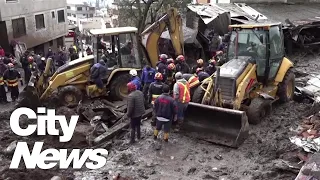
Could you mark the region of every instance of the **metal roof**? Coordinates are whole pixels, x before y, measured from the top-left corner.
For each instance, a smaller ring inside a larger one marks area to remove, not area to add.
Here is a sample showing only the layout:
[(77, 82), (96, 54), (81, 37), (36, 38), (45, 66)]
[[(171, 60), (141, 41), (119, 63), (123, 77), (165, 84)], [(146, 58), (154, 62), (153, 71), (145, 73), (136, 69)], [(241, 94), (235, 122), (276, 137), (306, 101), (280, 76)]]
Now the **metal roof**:
[(295, 24), (294, 22), (300, 23), (298, 21), (310, 19), (308, 20), (312, 19), (311, 18), (320, 20), (320, 4), (316, 3), (300, 4), (283, 4), (279, 3), (267, 4), (258, 3), (260, 4), (249, 4), (251, 7), (264, 14), (268, 17), (268, 19), (285, 23), (285, 20), (288, 19)]
[(268, 22), (254, 22), (246, 24), (238, 24), (230, 25), (230, 27), (235, 27), (235, 28), (239, 27), (244, 28), (248, 28), (263, 27), (268, 27), (276, 25), (280, 25), (282, 23), (280, 22), (270, 22), (266, 21)]
[(139, 30), (137, 28), (133, 27), (115, 27), (117, 28), (113, 28), (97, 29), (91, 29), (90, 32), (92, 35), (104, 35), (102, 34), (109, 35), (115, 35), (125, 33), (135, 33)]

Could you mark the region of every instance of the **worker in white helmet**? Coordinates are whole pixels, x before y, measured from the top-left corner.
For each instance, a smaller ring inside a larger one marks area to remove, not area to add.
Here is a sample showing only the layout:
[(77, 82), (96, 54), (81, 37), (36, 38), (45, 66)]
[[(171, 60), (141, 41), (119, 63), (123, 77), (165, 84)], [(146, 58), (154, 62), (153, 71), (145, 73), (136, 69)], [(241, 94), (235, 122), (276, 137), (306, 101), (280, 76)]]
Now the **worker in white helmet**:
[(136, 86), (137, 90), (141, 90), (140, 91), (142, 90), (141, 81), (141, 80), (138, 76), (138, 74), (136, 70), (135, 69), (131, 69), (133, 70), (130, 70), (129, 74), (131, 75), (131, 80), (130, 82), (134, 84)]

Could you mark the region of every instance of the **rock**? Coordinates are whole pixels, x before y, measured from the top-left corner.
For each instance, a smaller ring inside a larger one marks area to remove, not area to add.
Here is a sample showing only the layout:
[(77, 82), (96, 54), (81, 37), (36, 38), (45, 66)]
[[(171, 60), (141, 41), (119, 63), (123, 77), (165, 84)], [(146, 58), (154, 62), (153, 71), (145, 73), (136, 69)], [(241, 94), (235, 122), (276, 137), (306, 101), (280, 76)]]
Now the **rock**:
[(219, 160), (223, 160), (223, 159), (221, 155), (217, 155), (214, 157), (215, 159), (221, 161)]
[(59, 176), (55, 176), (50, 179), (52, 180), (61, 180), (63, 179)]
[(207, 174), (203, 176), (202, 179), (208, 179), (219, 180), (219, 178), (211, 176), (212, 175)]
[(195, 167), (191, 167), (188, 171), (187, 173), (188, 175), (195, 174), (195, 173), (197, 169)]
[(3, 151), (4, 154), (9, 155), (13, 155), (13, 154), (15, 150), (17, 145), (17, 141), (12, 141), (14, 142), (11, 142), (9, 146)]

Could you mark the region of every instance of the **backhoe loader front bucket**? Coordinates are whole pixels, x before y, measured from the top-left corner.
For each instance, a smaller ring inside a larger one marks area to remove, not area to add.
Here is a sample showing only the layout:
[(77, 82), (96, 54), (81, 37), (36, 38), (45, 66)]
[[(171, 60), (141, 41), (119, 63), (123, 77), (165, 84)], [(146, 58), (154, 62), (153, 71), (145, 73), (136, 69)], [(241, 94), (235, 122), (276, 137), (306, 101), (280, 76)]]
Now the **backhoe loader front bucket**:
[(40, 101), (38, 91), (34, 84), (36, 80), (35, 76), (31, 76), (31, 78), (29, 82), (23, 90), (19, 95), (18, 102), (17, 100), (16, 108), (25, 107), (32, 108), (30, 109), (35, 109), (40, 106)]
[(249, 134), (249, 126), (248, 119), (245, 112), (243, 111), (236, 110), (218, 107), (206, 105), (195, 103), (190, 102), (187, 109), (185, 116), (185, 121), (183, 127), (183, 129), (187, 131), (187, 133), (194, 137), (207, 141), (214, 143), (231, 147), (238, 148), (247, 138)]

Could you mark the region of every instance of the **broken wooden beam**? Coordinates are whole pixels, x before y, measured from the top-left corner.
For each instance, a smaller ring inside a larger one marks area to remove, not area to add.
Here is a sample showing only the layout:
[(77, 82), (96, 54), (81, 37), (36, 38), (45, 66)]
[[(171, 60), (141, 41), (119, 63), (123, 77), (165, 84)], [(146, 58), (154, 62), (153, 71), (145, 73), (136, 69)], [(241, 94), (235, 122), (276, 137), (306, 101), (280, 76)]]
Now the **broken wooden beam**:
[[(116, 136), (118, 133), (122, 132), (122, 130), (129, 127), (130, 123), (130, 121), (125, 121), (123, 122), (122, 122), (113, 127), (106, 132), (94, 139), (94, 145), (96, 145), (109, 140)], [(153, 109), (147, 109), (145, 113), (142, 117), (142, 119), (147, 118), (145, 117), (150, 117), (152, 114)]]

